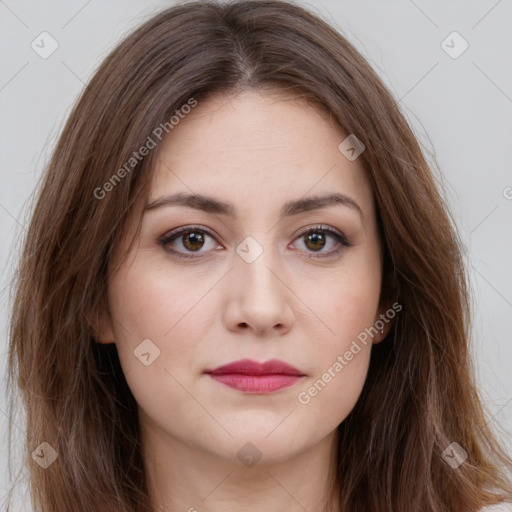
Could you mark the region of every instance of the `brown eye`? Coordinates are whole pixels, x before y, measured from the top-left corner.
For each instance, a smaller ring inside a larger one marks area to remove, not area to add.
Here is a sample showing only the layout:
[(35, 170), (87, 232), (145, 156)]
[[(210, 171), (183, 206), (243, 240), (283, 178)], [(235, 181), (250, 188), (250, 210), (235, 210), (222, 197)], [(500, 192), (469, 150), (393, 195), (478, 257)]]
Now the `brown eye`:
[(306, 242), (305, 242), (307, 247), (312, 250), (315, 251), (321, 250), (326, 244), (326, 238), (324, 233), (320, 234), (317, 232), (306, 235), (305, 238)]
[[(215, 242), (215, 238), (208, 232), (202, 228), (194, 226), (190, 226), (181, 228), (163, 236), (158, 242), (167, 251), (173, 253), (181, 257), (190, 258), (199, 257), (208, 252), (207, 249), (212, 249), (218, 246)], [(208, 247), (208, 240), (211, 246)], [(193, 254), (197, 252), (197, 256)]]
[[(325, 257), (334, 255), (340, 252), (343, 248), (347, 248), (352, 246), (343, 234), (330, 228), (320, 225), (312, 228), (308, 228), (300, 234), (298, 240), (302, 241), (305, 247), (305, 252), (311, 253), (309, 257)], [(322, 250), (329, 245), (332, 249)]]
[(190, 232), (182, 234), (182, 242), (184, 247), (189, 250), (195, 251), (201, 248), (204, 244), (204, 238), (202, 233), (193, 231), (194, 232)]

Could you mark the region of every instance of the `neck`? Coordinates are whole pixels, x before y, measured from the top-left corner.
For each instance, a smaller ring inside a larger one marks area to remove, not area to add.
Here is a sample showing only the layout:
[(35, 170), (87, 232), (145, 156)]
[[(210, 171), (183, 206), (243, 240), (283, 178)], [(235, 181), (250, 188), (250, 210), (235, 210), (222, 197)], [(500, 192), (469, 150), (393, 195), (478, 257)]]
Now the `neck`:
[(291, 512), (332, 512), (340, 510), (334, 492), (334, 466), (337, 429), (319, 443), (298, 454), (294, 454), (285, 460), (270, 460), (263, 458), (252, 467), (245, 467), (236, 456), (222, 458), (199, 447), (181, 442), (153, 425), (141, 426), (143, 453), (149, 492), (155, 512), (212, 512), (220, 510), (224, 512), (262, 512), (280, 512), (284, 510)]

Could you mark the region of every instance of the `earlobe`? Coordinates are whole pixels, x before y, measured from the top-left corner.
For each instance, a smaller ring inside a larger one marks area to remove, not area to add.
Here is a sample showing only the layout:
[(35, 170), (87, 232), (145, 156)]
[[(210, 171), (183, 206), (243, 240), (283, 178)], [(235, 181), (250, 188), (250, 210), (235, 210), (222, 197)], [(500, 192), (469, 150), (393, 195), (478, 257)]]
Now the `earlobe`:
[(96, 339), (98, 340), (94, 340), (98, 343), (103, 344), (110, 344), (115, 343), (115, 340), (107, 340), (107, 341)]
[(374, 336), (373, 340), (373, 344), (377, 344), (381, 342), (385, 338), (384, 333), (384, 327), (382, 327), (378, 333), (378, 334)]
[(115, 338), (114, 334), (112, 318), (108, 311), (107, 307), (102, 307), (100, 311), (96, 311), (93, 316), (94, 320), (92, 322), (89, 318), (88, 320), (93, 330), (94, 334), (95, 341), (102, 344), (108, 344), (115, 343)]
[(389, 331), (389, 329), (382, 328), (378, 333), (378, 334), (374, 336), (373, 340), (373, 344), (377, 344), (385, 340), (386, 337)]
[(392, 309), (393, 315), (389, 314), (391, 308), (385, 310), (379, 310), (379, 315), (376, 317), (374, 325), (377, 332), (373, 338), (373, 344), (379, 343), (385, 340), (391, 329), (394, 323), (395, 311)]

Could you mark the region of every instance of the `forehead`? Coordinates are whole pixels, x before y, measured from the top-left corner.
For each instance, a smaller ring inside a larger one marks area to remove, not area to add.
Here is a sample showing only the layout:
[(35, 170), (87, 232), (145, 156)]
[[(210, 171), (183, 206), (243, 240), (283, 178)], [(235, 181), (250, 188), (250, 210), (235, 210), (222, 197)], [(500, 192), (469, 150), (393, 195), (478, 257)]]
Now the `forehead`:
[(262, 200), (268, 205), (279, 207), (288, 199), (294, 199), (310, 194), (314, 195), (337, 192), (352, 196), (365, 210), (372, 209), (372, 192), (361, 160), (349, 161), (337, 148), (347, 135), (325, 112), (300, 99), (273, 92), (246, 91), (235, 96), (218, 95), (202, 101), (188, 114), (183, 116), (161, 143), (150, 192), (150, 201), (166, 194), (179, 191), (215, 195), (243, 206), (262, 208)]

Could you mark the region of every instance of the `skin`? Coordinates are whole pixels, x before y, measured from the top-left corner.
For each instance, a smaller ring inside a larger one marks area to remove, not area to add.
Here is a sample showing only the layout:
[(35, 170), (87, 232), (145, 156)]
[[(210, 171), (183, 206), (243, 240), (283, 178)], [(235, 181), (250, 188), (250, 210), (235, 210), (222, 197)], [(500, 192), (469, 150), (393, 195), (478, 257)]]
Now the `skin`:
[[(327, 497), (330, 461), (338, 425), (347, 417), (357, 401), (366, 378), (372, 344), (381, 341), (389, 330), (390, 322), (307, 404), (300, 404), (297, 394), (311, 387), (365, 329), (373, 325), (387, 309), (379, 303), (381, 280), (380, 246), (372, 191), (360, 159), (349, 161), (337, 148), (347, 135), (322, 112), (302, 101), (275, 93), (247, 91), (235, 96), (217, 96), (199, 103), (162, 142), (148, 202), (176, 192), (206, 194), (233, 205), (237, 214), (232, 218), (180, 206), (163, 206), (145, 212), (139, 241), (109, 280), (108, 309), (101, 320), (100, 339), (116, 344), (125, 377), (139, 406), (142, 441), (155, 510), (210, 511), (320, 511)], [(235, 390), (213, 380), (203, 371), (244, 358), (262, 362), (276, 357), (296, 367), (306, 375), (295, 385), (269, 394), (251, 394)], [(340, 204), (279, 219), (279, 210), (286, 201), (334, 192), (347, 195), (361, 207), (362, 216), (354, 209)], [(164, 247), (157, 241), (175, 228), (197, 224), (214, 234), (203, 233), (204, 244), (188, 244), (182, 235)], [(301, 230), (319, 224), (344, 234), (352, 246), (344, 247), (325, 231), (325, 245), (308, 242)], [(235, 251), (248, 235), (255, 239), (264, 252), (250, 264)], [(144, 339), (150, 339), (161, 352), (147, 367), (133, 353)], [(252, 468), (244, 465), (236, 455), (247, 442), (255, 446), (262, 457)], [(200, 257), (189, 259), (173, 256), (172, 249)], [(122, 246), (115, 257), (127, 254)]]

